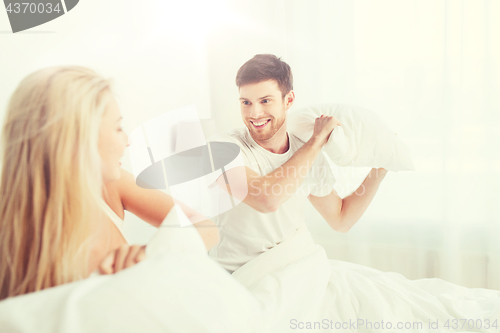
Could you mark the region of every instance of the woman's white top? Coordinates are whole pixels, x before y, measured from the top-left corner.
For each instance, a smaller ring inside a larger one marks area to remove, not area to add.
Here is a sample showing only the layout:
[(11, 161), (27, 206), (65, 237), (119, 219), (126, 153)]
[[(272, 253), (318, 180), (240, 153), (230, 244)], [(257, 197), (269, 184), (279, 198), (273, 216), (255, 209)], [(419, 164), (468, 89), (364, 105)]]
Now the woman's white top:
[[(127, 239), (123, 230), (123, 225), (124, 221), (105, 203), (101, 205), (105, 213), (112, 221), (121, 233), (127, 244), (129, 244), (129, 242)], [(89, 277), (96, 276), (100, 275), (99, 270), (97, 269), (89, 275)]]
[(127, 243), (128, 245), (129, 243), (123, 229), (123, 227), (124, 221), (109, 207), (110, 206), (106, 204), (102, 207), (105, 213), (112, 221), (118, 229)]

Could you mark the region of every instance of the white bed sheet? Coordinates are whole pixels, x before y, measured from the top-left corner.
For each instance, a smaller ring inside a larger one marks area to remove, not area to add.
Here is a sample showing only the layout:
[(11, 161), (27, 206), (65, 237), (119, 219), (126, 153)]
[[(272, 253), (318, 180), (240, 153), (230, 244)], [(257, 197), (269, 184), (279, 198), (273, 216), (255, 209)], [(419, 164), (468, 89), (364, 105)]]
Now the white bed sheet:
[(69, 332), (73, 333), (82, 332), (214, 332), (262, 332), (261, 309), (256, 299), (225, 270), (208, 256), (202, 240), (197, 231), (193, 227), (179, 228), (179, 219), (188, 219), (177, 206), (169, 214), (147, 248), (147, 259), (132, 267), (113, 275), (95, 276), (72, 283), (21, 296), (9, 298), (0, 302), (0, 332), (33, 332), (40, 333)]
[[(249, 289), (262, 305), (270, 332), (411, 332), (500, 332), (500, 291), (484, 289), (471, 289), (456, 285), (440, 279), (427, 279), (409, 280), (397, 273), (384, 272), (361, 265), (328, 259), (323, 248), (313, 242), (306, 227), (297, 230), (294, 236), (244, 265), (233, 273), (234, 277)], [(474, 321), (473, 326), (469, 320), (463, 329), (463, 319), (470, 319)]]
[[(299, 229), (292, 237), (247, 263), (230, 275), (207, 255), (201, 238), (194, 228), (179, 228), (172, 225), (185, 216), (177, 208), (173, 210), (148, 246), (147, 259), (133, 267), (114, 275), (98, 276), (38, 292), (11, 298), (0, 302), (0, 332), (210, 332), (357, 332), (500, 332), (492, 325), (500, 319), (500, 291), (481, 289), (469, 289), (438, 279), (409, 280), (396, 273), (387, 273), (352, 263), (328, 260), (322, 247), (314, 243), (306, 227)], [(422, 323), (414, 329), (397, 329), (398, 323)], [(474, 327), (462, 329), (461, 319), (474, 319)], [(437, 320), (439, 328), (428, 327)], [(457, 320), (457, 328), (453, 329), (453, 320)], [(480, 322), (483, 329), (476, 328)], [(485, 329), (488, 320), (490, 327)]]

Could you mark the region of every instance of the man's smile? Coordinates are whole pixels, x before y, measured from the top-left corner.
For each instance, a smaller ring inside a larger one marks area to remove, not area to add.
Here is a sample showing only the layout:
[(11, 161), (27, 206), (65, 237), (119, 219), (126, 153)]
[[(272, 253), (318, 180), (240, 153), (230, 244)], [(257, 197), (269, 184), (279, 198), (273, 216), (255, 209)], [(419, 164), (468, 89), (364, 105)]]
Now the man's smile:
[(272, 119), (263, 119), (265, 120), (251, 121), (250, 121), (254, 127), (260, 129), (260, 128), (264, 128), (270, 121)]

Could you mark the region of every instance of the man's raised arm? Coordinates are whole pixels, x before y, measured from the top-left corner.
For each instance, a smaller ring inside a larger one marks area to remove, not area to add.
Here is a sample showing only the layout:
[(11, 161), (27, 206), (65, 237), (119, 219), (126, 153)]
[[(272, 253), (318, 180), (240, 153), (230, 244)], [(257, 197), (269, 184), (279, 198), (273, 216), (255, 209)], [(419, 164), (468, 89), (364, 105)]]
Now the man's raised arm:
[(380, 168), (373, 168), (362, 183), (354, 193), (342, 199), (333, 190), (329, 195), (322, 197), (317, 197), (313, 195), (309, 195), (309, 199), (312, 204), (330, 226), (330, 227), (336, 231), (345, 233), (359, 220), (368, 207), (376, 193), (381, 182), (387, 173), (387, 170)]
[[(267, 175), (261, 176), (257, 173), (248, 167), (236, 167), (226, 171), (224, 175), (220, 176), (217, 180), (218, 184), (234, 197), (262, 213), (274, 212), (298, 190), (304, 179), (311, 168), (321, 149), (328, 139), (337, 122), (335, 118), (330, 116), (321, 116), (316, 119), (312, 137), (299, 149), (294, 154), (288, 161)], [(242, 176), (242, 172), (246, 172), (246, 179)], [(227, 182), (231, 185), (230, 190)]]

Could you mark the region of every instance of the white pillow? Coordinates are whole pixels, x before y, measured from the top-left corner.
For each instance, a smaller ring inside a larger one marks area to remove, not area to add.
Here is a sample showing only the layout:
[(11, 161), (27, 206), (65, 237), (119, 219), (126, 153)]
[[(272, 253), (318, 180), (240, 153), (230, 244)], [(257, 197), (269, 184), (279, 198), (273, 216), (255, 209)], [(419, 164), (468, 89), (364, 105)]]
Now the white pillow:
[(174, 204), (174, 205), (156, 232), (146, 246), (146, 256), (147, 258), (163, 254), (164, 253), (186, 253), (207, 255), (207, 251), (203, 241), (200, 235), (192, 223), (178, 204)]
[(323, 150), (336, 165), (343, 166), (366, 167), (381, 167), (391, 171), (415, 171), (409, 149), (388, 126), (381, 117), (374, 112), (362, 107), (344, 104), (323, 104), (290, 111), (288, 118), (288, 131), (304, 141), (308, 141), (312, 135), (314, 127), (315, 119), (321, 115), (335, 116), (343, 125), (335, 128)]
[(180, 220), (187, 219), (182, 210), (177, 207), (171, 210), (146, 250), (147, 258), (138, 264), (116, 274), (91, 277), (83, 280), (0, 301), (0, 332), (140, 332), (259, 332), (264, 330), (259, 303), (248, 290), (236, 281), (231, 275), (208, 256), (202, 240), (195, 228), (189, 227), (179, 228)]

